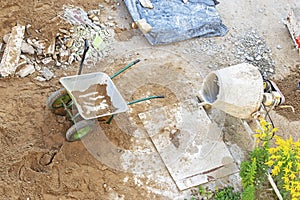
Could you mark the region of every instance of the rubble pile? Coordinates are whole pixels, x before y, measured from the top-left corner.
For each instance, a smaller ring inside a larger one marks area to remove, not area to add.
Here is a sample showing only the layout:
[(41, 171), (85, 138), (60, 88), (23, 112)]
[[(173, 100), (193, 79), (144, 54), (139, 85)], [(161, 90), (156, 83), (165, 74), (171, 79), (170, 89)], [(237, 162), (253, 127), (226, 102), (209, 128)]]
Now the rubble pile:
[[(246, 62), (258, 67), (262, 75), (267, 78), (267, 77), (271, 77), (275, 72), (275, 64), (272, 58), (272, 53), (269, 47), (267, 47), (266, 43), (262, 37), (253, 29), (248, 31), (244, 34), (236, 37), (234, 36), (231, 41), (234, 45), (234, 49), (232, 50), (233, 56), (241, 62)], [(280, 48), (279, 46), (276, 48)]]
[[(2, 56), (2, 61), (0, 65), (0, 74), (4, 77), (16, 74), (17, 76), (24, 77), (34, 73), (37, 74), (36, 79), (40, 81), (50, 80), (54, 75), (53, 70), (59, 68), (64, 69), (72, 65), (77, 62), (81, 61), (81, 57), (83, 53), (85, 39), (89, 39), (90, 47), (85, 60), (87, 67), (93, 66), (102, 58), (109, 54), (109, 44), (111, 43), (114, 33), (110, 25), (101, 23), (99, 18), (101, 6), (100, 5), (98, 10), (92, 10), (87, 13), (80, 8), (69, 6), (64, 8), (64, 12), (60, 17), (72, 25), (67, 28), (60, 28), (54, 37), (49, 42), (49, 39), (37, 38), (31, 38), (25, 34), (31, 27), (31, 25), (24, 26), (18, 25), (12, 29), (11, 33), (3, 37), (3, 43), (0, 43), (0, 55), (4, 52)], [(12, 36), (15, 29), (21, 29), (24, 31), (16, 36)], [(8, 58), (4, 59), (4, 56), (9, 57), (10, 54), (14, 55), (14, 59)], [(15, 37), (19, 44), (14, 41), (11, 37)], [(8, 62), (8, 59), (13, 60), (13, 62)], [(5, 63), (10, 63), (9, 66), (3, 64)]]

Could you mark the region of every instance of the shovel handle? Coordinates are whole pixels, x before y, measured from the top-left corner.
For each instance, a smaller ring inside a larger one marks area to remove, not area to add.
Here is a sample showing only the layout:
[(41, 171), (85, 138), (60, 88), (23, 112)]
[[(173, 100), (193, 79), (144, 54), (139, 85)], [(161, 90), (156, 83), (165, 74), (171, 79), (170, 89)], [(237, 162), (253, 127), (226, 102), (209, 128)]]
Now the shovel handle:
[(78, 75), (80, 75), (82, 71), (84, 60), (85, 60), (86, 54), (89, 49), (89, 43), (87, 39), (85, 39), (84, 49), (80, 65), (79, 72), (78, 70)]

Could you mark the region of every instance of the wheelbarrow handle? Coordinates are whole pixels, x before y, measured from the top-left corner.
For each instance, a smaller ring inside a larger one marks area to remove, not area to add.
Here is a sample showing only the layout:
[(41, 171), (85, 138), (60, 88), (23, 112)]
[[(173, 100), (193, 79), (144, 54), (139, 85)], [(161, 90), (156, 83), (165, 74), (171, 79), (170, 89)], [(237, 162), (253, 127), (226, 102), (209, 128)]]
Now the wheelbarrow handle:
[(89, 49), (89, 42), (86, 38), (85, 40), (84, 49), (81, 61), (80, 66), (78, 73), (78, 75), (80, 75), (82, 71), (83, 65), (86, 55), (86, 54)]
[(135, 100), (132, 101), (127, 103), (127, 105), (131, 105), (136, 103), (148, 100), (156, 98), (164, 98), (164, 96), (147, 96), (149, 97), (142, 98)]
[(112, 80), (114, 78), (126, 70), (139, 62), (140, 62), (140, 59), (138, 59), (130, 63), (120, 70), (110, 77)]
[[(143, 98), (137, 99), (127, 103), (127, 105), (131, 105), (136, 103), (148, 100), (156, 98), (165, 98), (165, 96), (161, 95), (159, 96), (150, 96)], [(110, 124), (114, 117), (114, 115), (112, 115), (106, 123), (106, 124)]]

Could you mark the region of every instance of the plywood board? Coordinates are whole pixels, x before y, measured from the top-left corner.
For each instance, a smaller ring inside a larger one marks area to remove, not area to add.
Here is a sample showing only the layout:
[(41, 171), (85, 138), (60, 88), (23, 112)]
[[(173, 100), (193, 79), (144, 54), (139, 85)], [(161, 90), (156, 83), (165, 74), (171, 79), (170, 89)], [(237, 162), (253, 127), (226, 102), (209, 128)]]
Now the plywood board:
[(139, 114), (140, 119), (141, 119), (152, 141), (160, 155), (174, 181), (180, 190), (184, 190), (191, 187), (201, 184), (238, 172), (238, 169), (229, 151), (221, 138), (221, 131), (218, 126), (209, 119), (205, 111), (201, 108), (194, 107), (178, 104), (178, 105), (167, 106)]

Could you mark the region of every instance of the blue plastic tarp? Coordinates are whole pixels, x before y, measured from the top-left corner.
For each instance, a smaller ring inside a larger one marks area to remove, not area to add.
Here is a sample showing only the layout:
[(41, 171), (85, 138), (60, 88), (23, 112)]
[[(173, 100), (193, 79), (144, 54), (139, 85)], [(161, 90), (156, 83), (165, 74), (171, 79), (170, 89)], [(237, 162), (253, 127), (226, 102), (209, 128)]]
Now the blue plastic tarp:
[(215, 6), (215, 1), (211, 0), (189, 0), (187, 4), (180, 0), (151, 0), (153, 7), (152, 9), (148, 8), (144, 8), (138, 0), (125, 0), (126, 6), (134, 21), (136, 22), (141, 19), (145, 19), (147, 23), (151, 25), (152, 28), (150, 32), (146, 33), (145, 36), (152, 45), (159, 44), (164, 44), (184, 40), (195, 37), (207, 37), (224, 36), (228, 31), (227, 27), (223, 24)]

